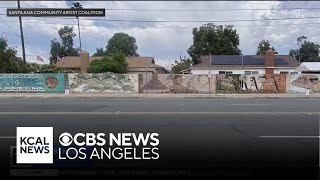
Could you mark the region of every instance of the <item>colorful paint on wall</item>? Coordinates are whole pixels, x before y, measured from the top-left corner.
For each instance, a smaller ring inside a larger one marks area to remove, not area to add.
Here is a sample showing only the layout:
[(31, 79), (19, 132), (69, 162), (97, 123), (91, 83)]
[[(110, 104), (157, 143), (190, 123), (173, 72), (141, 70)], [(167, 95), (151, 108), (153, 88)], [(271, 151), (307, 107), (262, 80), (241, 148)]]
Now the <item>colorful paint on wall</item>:
[(291, 75), (291, 82), (290, 93), (306, 94), (306, 91), (310, 91), (310, 93), (320, 93), (320, 74), (293, 74), (295, 75)]
[(14, 92), (39, 93), (60, 93), (64, 92), (64, 74), (53, 74), (49, 73), (51, 74), (0, 74), (0, 92)]
[(147, 77), (144, 74), (142, 80), (140, 84), (142, 87), (143, 93), (147, 91), (151, 93), (208, 93), (209, 91), (209, 79), (207, 75), (203, 75), (173, 74), (148, 74)]
[(220, 75), (216, 75), (216, 92), (219, 93), (285, 93), (286, 81), (286, 75), (284, 74), (277, 74), (255, 75), (246, 75), (226, 74), (218, 74)]
[(139, 91), (138, 80), (138, 74), (120, 74), (107, 73), (103, 74), (68, 74), (68, 80), (69, 88), (71, 93), (75, 92), (80, 93), (138, 93)]

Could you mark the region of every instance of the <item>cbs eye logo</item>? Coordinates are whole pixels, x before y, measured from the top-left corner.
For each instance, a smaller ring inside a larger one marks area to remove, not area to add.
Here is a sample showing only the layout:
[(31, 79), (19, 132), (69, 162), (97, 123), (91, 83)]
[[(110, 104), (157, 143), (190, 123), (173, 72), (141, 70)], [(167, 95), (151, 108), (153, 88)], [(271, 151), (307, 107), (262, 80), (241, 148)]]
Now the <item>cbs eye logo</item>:
[(72, 138), (71, 134), (67, 133), (62, 133), (59, 137), (59, 141), (62, 146), (70, 146), (73, 141), (73, 136)]

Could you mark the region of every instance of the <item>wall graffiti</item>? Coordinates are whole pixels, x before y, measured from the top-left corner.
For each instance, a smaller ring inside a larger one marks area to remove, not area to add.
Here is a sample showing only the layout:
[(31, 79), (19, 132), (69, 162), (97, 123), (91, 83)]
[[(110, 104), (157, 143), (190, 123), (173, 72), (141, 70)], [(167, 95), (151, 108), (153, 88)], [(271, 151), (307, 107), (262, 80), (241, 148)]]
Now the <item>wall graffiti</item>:
[(80, 93), (137, 93), (139, 92), (138, 79), (138, 74), (120, 74), (107, 73), (103, 74), (68, 74), (68, 80), (69, 88), (71, 93), (75, 92)]
[(220, 75), (216, 75), (216, 92), (219, 93), (285, 93), (286, 85), (286, 75), (284, 74), (277, 74), (255, 75), (250, 75), (222, 74), (218, 74)]
[(295, 75), (291, 75), (291, 82), (290, 93), (294, 93), (303, 94), (308, 90), (311, 92), (309, 93), (320, 93), (320, 74), (293, 74)]
[(20, 92), (33, 93), (49, 93), (53, 92), (56, 93), (60, 93), (64, 92), (65, 88), (64, 87), (64, 74), (53, 74), (50, 73), (46, 74), (0, 74), (0, 92), (17, 92), (22, 93)]
[(209, 79), (207, 75), (200, 75), (178, 74), (149, 74), (148, 76), (144, 75), (140, 83), (142, 91), (145, 92), (147, 91), (151, 93), (208, 93), (209, 91)]

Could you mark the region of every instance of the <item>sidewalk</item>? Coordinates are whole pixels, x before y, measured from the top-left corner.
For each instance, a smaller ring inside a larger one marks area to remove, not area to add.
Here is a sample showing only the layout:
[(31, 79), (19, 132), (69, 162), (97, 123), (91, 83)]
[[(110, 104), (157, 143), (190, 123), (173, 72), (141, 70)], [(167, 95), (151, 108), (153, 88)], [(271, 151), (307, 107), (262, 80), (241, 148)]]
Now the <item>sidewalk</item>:
[(88, 98), (93, 97), (116, 98), (168, 98), (197, 99), (212, 99), (235, 98), (288, 98), (315, 98), (320, 99), (320, 94), (312, 94), (308, 95), (302, 94), (209, 94), (154, 94), (106, 94), (90, 93), (76, 94), (72, 94), (66, 95), (62, 93), (0, 93), (0, 98), (16, 98), (23, 97), (30, 98), (34, 97), (49, 98)]

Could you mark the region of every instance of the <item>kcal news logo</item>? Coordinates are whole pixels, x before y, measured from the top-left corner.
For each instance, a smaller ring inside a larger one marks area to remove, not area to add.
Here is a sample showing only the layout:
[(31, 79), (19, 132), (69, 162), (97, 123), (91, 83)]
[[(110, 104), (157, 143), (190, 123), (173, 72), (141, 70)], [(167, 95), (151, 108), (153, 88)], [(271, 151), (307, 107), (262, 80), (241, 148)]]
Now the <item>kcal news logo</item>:
[[(72, 134), (65, 132), (60, 135), (58, 141), (62, 147), (58, 148), (58, 160), (89, 159), (112, 159), (116, 160), (123, 159), (151, 159), (155, 160), (160, 158), (158, 145), (159, 146), (160, 142), (158, 133), (81, 133), (83, 132)], [(17, 164), (52, 164), (54, 152), (53, 147), (53, 127), (17, 127), (16, 151), (17, 157)]]
[[(60, 144), (65, 148), (59, 148), (59, 159), (63, 160), (64, 159), (112, 159), (116, 160), (123, 159), (160, 159), (159, 150), (158, 146), (160, 142), (158, 133), (111, 133), (107, 134), (103, 133), (77, 133), (73, 135), (67, 132), (60, 134), (59, 140)], [(89, 148), (91, 150), (88, 152)]]
[(52, 164), (53, 162), (53, 127), (17, 127), (17, 135), (16, 144), (17, 164)]

